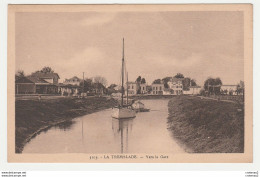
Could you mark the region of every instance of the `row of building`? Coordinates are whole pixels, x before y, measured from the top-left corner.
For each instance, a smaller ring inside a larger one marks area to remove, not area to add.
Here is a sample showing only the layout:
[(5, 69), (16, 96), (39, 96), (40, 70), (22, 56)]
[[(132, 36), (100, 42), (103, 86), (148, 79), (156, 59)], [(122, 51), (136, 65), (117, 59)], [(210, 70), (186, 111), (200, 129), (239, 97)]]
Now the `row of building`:
[(138, 90), (140, 94), (144, 94), (161, 95), (173, 95), (192, 94), (199, 94), (201, 89), (201, 87), (199, 86), (191, 86), (187, 89), (189, 90), (183, 90), (183, 78), (176, 78), (174, 77), (170, 79), (171, 80), (167, 82), (168, 88), (166, 88), (163, 82), (158, 83), (154, 83), (151, 85), (145, 84), (147, 83), (142, 83), (140, 84), (136, 82), (128, 82), (128, 94), (133, 95), (134, 95), (138, 94)]
[[(15, 94), (49, 94), (72, 95), (78, 95), (81, 89), (80, 84), (83, 80), (75, 76), (69, 79), (65, 79), (64, 83), (59, 83), (60, 76), (56, 73), (50, 73), (36, 72), (29, 76), (21, 78), (15, 81)], [(202, 88), (199, 86), (191, 86), (187, 89), (183, 90), (183, 78), (177, 78), (173, 77), (167, 83), (168, 87), (166, 88), (163, 82), (158, 83), (154, 83), (150, 85), (146, 84), (147, 83), (129, 82), (127, 83), (128, 87), (128, 94), (131, 95), (143, 94), (160, 95), (178, 95), (187, 94), (194, 95), (199, 94)], [(96, 83), (93, 88), (92, 92), (96, 94), (101, 94), (101, 95), (105, 93), (106, 88), (101, 84)], [(237, 85), (222, 85), (221, 88), (222, 91), (226, 91), (227, 94), (234, 93), (237, 88)]]
[[(20, 78), (15, 81), (15, 93), (18, 94), (51, 94), (72, 95), (77, 95), (79, 92), (80, 86), (80, 79), (76, 77), (74, 77), (62, 83), (59, 83), (59, 79), (60, 79), (59, 75), (56, 73), (50, 73), (36, 72), (29, 76), (23, 77)], [(72, 80), (73, 84), (70, 83)], [(79, 84), (74, 84), (77, 83)]]
[[(64, 83), (59, 83), (59, 79), (60, 79), (59, 75), (56, 73), (50, 73), (36, 72), (29, 76), (23, 77), (20, 78), (15, 81), (15, 93), (18, 94), (57, 94), (61, 95), (66, 96), (70, 95), (75, 96), (79, 95), (80, 91), (82, 91), (82, 86), (81, 88), (80, 84), (83, 80), (75, 76), (69, 79), (65, 79)], [(106, 89), (102, 84), (98, 83), (93, 83), (91, 89), (85, 94), (94, 95), (103, 95), (106, 91)]]

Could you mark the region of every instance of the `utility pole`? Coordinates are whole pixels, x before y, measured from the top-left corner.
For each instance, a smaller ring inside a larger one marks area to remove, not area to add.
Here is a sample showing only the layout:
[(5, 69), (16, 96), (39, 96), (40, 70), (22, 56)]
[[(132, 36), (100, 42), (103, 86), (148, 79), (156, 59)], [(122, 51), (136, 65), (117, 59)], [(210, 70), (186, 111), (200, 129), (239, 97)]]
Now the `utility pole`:
[(83, 73), (83, 90), (82, 88), (83, 97), (84, 99), (84, 71)]

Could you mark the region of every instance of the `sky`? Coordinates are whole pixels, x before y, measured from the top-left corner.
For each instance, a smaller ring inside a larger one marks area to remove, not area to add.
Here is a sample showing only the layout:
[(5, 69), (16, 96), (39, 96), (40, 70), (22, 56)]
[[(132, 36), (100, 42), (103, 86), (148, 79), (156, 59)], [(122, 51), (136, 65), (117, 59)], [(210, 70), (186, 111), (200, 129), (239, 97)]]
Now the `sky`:
[(85, 72), (85, 77), (103, 76), (108, 80), (108, 85), (112, 83), (119, 84), (122, 54), (122, 39), (124, 36), (125, 42), (125, 54), (126, 66), (129, 77), (129, 81), (135, 81), (139, 75), (145, 78), (149, 85), (156, 79), (168, 76), (173, 76), (177, 73), (182, 73), (185, 77), (189, 77), (196, 80), (201, 86), (208, 77), (220, 77), (224, 84), (236, 84), (243, 79), (244, 55), (243, 16), (243, 12), (235, 11), (208, 12), (190, 11), (180, 12), (176, 11), (160, 12), (136, 12), (132, 11), (129, 12), (17, 12), (15, 18), (15, 52), (16, 70), (23, 70), (27, 75), (46, 66), (50, 66), (53, 70), (59, 74), (61, 83), (66, 78), (70, 78), (74, 76), (82, 77), (82, 73)]

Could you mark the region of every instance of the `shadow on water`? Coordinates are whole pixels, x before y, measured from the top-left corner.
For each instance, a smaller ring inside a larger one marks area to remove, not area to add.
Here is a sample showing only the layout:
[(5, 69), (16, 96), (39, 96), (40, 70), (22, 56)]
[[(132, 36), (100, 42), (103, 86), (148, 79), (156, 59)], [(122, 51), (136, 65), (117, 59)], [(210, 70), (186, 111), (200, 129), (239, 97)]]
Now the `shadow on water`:
[(53, 126), (49, 126), (45, 128), (44, 128), (31, 136), (29, 140), (28, 138), (27, 144), (29, 142), (36, 137), (36, 136), (41, 134), (42, 133), (47, 133), (48, 131), (54, 127), (55, 128), (57, 128), (61, 130), (66, 131), (70, 130), (71, 128), (74, 123), (74, 121), (70, 120), (68, 121), (67, 121), (57, 124)]
[(133, 123), (134, 118), (122, 119), (118, 119), (112, 118), (112, 128), (114, 135), (114, 136), (118, 141), (119, 139), (120, 145), (120, 152), (123, 153), (127, 153), (128, 151), (128, 142), (129, 134), (131, 134)]
[(67, 131), (71, 129), (73, 124), (76, 123), (74, 121), (70, 120), (71, 121), (66, 121), (61, 123), (54, 126), (55, 128), (59, 128), (60, 130)]

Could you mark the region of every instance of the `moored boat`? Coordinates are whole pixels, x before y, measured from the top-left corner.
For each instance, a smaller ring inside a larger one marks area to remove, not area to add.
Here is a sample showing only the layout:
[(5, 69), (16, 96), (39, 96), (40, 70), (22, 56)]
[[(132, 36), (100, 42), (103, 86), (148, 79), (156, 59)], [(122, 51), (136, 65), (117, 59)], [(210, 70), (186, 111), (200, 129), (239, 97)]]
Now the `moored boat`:
[[(112, 117), (115, 118), (119, 119), (130, 118), (136, 117), (136, 113), (135, 110), (133, 110), (131, 106), (128, 105), (128, 84), (127, 87), (126, 104), (124, 102), (124, 76), (125, 68), (124, 51), (124, 38), (123, 40), (123, 49), (122, 66), (122, 74), (121, 72), (122, 83), (120, 84), (122, 84), (121, 88), (122, 86), (121, 92), (122, 90), (121, 97), (121, 104), (117, 107), (113, 108)], [(128, 75), (127, 78), (128, 80)]]
[(144, 102), (143, 104), (139, 99), (138, 101), (136, 101), (132, 104), (132, 108), (138, 112), (148, 112), (150, 109), (145, 108)]

